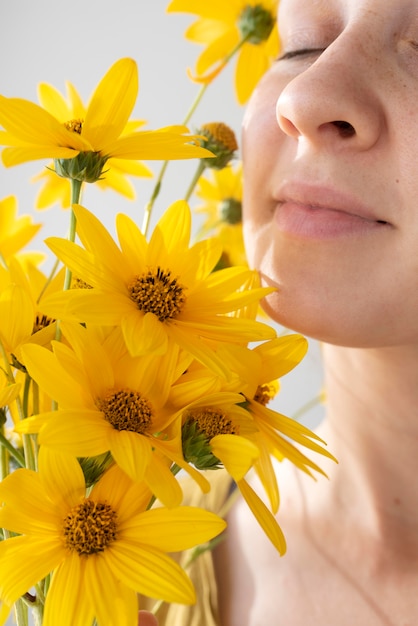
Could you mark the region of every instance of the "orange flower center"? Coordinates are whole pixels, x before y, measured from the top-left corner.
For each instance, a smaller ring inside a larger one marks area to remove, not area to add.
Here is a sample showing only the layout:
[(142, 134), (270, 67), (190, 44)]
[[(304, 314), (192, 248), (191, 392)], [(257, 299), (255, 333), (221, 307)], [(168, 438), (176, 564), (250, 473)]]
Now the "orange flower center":
[(156, 272), (150, 271), (139, 276), (135, 276), (128, 286), (129, 295), (132, 300), (143, 313), (153, 313), (162, 322), (175, 318), (182, 310), (186, 300), (185, 289), (182, 285), (178, 283), (177, 278), (172, 278), (169, 270), (165, 271), (158, 267)]
[(38, 314), (36, 315), (32, 331), (32, 334), (34, 334), (40, 330), (47, 327), (55, 321), (54, 319), (43, 314)]
[(238, 430), (237, 428), (224, 412), (220, 408), (214, 407), (198, 407), (187, 412), (188, 419), (189, 419), (197, 423), (198, 430), (202, 433), (209, 439), (217, 435), (224, 434), (237, 434)]
[(104, 502), (95, 502), (89, 499), (85, 499), (82, 503), (72, 508), (69, 514), (65, 517), (63, 527), (63, 533), (65, 546), (71, 551), (75, 551), (80, 555), (89, 555), (104, 551), (117, 537), (117, 513), (110, 505)]
[(64, 123), (65, 128), (70, 131), (79, 134), (81, 134), (83, 125), (84, 124), (84, 120), (80, 119), (74, 119), (68, 121)]
[(254, 401), (255, 401), (265, 406), (275, 397), (276, 391), (272, 385), (267, 384), (263, 384), (258, 386), (256, 392), (254, 396)]
[(129, 431), (144, 434), (152, 424), (153, 410), (148, 400), (142, 397), (137, 391), (133, 391), (129, 389), (122, 389), (122, 390), (109, 392), (105, 397), (96, 400), (96, 405), (103, 413), (106, 420), (118, 431)]

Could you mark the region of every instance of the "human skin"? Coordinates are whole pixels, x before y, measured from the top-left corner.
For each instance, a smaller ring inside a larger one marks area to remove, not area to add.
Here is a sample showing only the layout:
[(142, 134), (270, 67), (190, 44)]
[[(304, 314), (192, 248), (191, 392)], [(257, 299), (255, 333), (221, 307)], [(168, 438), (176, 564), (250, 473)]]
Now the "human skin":
[(249, 104), (243, 123), (244, 194), (244, 229), (250, 263), (259, 270), (266, 284), (277, 286), (277, 292), (266, 299), (265, 309), (280, 324), (323, 342), (327, 416), (318, 431), (340, 463), (316, 459), (330, 477), (315, 482), (286, 463), (276, 464), (282, 499), (278, 517), (288, 541), (288, 553), (280, 559), (240, 501), (228, 517), (228, 535), (215, 554), (223, 626), (406, 626), (418, 623), (418, 454), (417, 386), (418, 356), (418, 253), (418, 178), (416, 174), (418, 158), (418, 0), (329, 0), (325, 1), (281, 0), (278, 20), (282, 43), (282, 56), (263, 78)]
[[(413, 1), (338, 1), (306, 3), (302, 0), (283, 0), (280, 6), (279, 21), (284, 51), (308, 50), (276, 62), (259, 85), (245, 116), (243, 138), (244, 170), (244, 221), (247, 250), (251, 261), (262, 273), (267, 283), (280, 287), (279, 292), (267, 300), (270, 312), (284, 324), (325, 341), (360, 346), (416, 342), (418, 337), (418, 289), (412, 289), (418, 269), (418, 255), (414, 254), (418, 233), (416, 146), (418, 83), (418, 27), (417, 4)], [(366, 219), (347, 219), (349, 211)], [(325, 210), (313, 212), (312, 206), (323, 206)]]
[(158, 626), (158, 622), (155, 616), (151, 613), (147, 611), (144, 611), (140, 610), (138, 616), (138, 626)]

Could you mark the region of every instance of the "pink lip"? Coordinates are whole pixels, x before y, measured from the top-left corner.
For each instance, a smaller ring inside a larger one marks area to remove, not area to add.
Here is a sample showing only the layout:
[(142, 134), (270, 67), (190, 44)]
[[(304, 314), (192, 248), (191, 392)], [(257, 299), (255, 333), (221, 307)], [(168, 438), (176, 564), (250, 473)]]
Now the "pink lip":
[(333, 189), (304, 184), (287, 183), (282, 187), (277, 195), (277, 206), (275, 216), (275, 222), (281, 231), (300, 237), (310, 239), (324, 239), (352, 235), (359, 235), (389, 226), (391, 225), (380, 216), (377, 216), (373, 210), (353, 197)]

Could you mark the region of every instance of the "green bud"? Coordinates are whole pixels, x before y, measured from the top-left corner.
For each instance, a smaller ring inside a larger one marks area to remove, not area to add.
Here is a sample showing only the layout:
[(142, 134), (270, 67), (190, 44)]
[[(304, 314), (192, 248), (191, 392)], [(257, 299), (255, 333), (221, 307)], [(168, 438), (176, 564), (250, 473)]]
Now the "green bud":
[(233, 198), (228, 198), (223, 200), (220, 206), (220, 216), (222, 221), (232, 225), (240, 224), (242, 221), (242, 202)]
[(242, 39), (244, 39), (248, 42), (257, 45), (267, 40), (271, 33), (275, 23), (275, 17), (260, 4), (253, 6), (246, 6), (243, 10), (239, 18), (238, 25)]
[(93, 486), (110, 466), (114, 462), (109, 451), (98, 456), (92, 457), (84, 457), (78, 459), (85, 478), (86, 486), (89, 487)]
[(94, 183), (100, 180), (104, 167), (109, 157), (101, 155), (99, 152), (80, 152), (76, 157), (69, 159), (54, 159), (55, 172), (61, 177), (73, 179), (82, 182)]
[(219, 122), (205, 124), (197, 130), (197, 134), (201, 135), (207, 139), (201, 140), (201, 145), (212, 152), (215, 156), (201, 159), (207, 168), (222, 169), (234, 158), (238, 146), (234, 131), (224, 123)]
[(183, 454), (186, 461), (201, 470), (207, 470), (218, 469), (223, 466), (220, 461), (212, 452), (210, 446), (210, 438), (200, 430), (196, 421), (192, 419), (188, 419), (184, 424), (182, 428), (182, 440)]

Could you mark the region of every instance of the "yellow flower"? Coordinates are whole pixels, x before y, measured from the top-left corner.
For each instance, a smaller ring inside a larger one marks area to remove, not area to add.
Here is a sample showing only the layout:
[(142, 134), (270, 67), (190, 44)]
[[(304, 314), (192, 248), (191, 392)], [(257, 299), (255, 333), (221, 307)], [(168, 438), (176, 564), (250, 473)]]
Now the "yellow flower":
[(173, 342), (222, 375), (228, 377), (228, 369), (207, 340), (235, 342), (259, 341), (276, 335), (271, 326), (252, 320), (231, 317), (230, 313), (259, 299), (271, 291), (267, 288), (241, 289), (252, 273), (248, 268), (231, 268), (211, 273), (220, 255), (219, 243), (214, 239), (198, 242), (189, 248), (191, 223), (190, 210), (186, 202), (180, 201), (173, 204), (161, 218), (148, 243), (138, 227), (127, 215), (117, 215), (118, 247), (100, 221), (86, 209), (75, 205), (79, 237), (85, 248), (58, 238), (48, 238), (47, 244), (72, 272), (94, 288), (86, 290), (71, 290), (44, 300), (43, 307), (47, 314), (64, 320), (67, 315), (77, 316), (81, 322), (105, 326), (120, 325), (129, 351), (134, 357), (150, 353), (164, 354)]
[(50, 281), (37, 267), (30, 263), (26, 263), (26, 273), (16, 258), (10, 258), (8, 270), (0, 267), (0, 318), (2, 322), (0, 328), (0, 338), (6, 351), (18, 357), (20, 348), (25, 342), (33, 342), (46, 345), (54, 338), (56, 324), (55, 319), (49, 317), (40, 312), (39, 307), (45, 297), (54, 292), (62, 289), (64, 277), (64, 270), (61, 271)]
[(24, 215), (18, 216), (17, 211), (17, 201), (15, 196), (9, 196), (0, 201), (0, 255), (5, 262), (12, 256), (21, 252), (23, 248), (27, 245), (40, 230), (42, 224), (34, 224), (31, 215)]
[[(188, 377), (186, 373), (187, 382), (182, 381), (180, 395), (189, 395), (194, 392), (198, 398), (180, 411), (181, 419), (176, 421), (173, 426), (175, 437), (182, 448), (186, 461), (200, 469), (216, 469), (223, 466), (233, 479), (263, 530), (280, 554), (284, 554), (286, 547), (284, 535), (277, 521), (260, 498), (250, 486), (245, 477), (249, 470), (254, 467), (262, 453), (258, 444), (258, 426), (251, 413), (243, 407), (244, 397), (240, 394), (223, 391), (206, 395), (196, 385), (199, 381), (198, 377)], [(203, 389), (207, 374), (202, 371)]]
[[(60, 114), (60, 120), (44, 108), (24, 99), (0, 97), (0, 124), (6, 129), (0, 133), (0, 145), (8, 146), (2, 152), (3, 163), (8, 167), (27, 161), (48, 158), (55, 158), (55, 168), (59, 175), (93, 183), (100, 178), (106, 162), (110, 158), (134, 160), (145, 159), (178, 159), (210, 156), (209, 152), (196, 145), (196, 137), (189, 134), (185, 126), (173, 126), (154, 131), (140, 131), (125, 133), (129, 118), (135, 104), (138, 90), (137, 65), (132, 59), (124, 58), (116, 62), (108, 71), (96, 88), (85, 112), (85, 118), (77, 117), (61, 121), (66, 112), (65, 101), (55, 97), (54, 108)], [(77, 106), (72, 102), (72, 112), (83, 114), (84, 110), (80, 102)], [(49, 92), (49, 108), (52, 107), (53, 93)], [(77, 94), (71, 93), (75, 99)]]
[(54, 341), (53, 351), (34, 345), (26, 345), (22, 350), (24, 364), (30, 375), (49, 396), (57, 402), (59, 408), (24, 420), (15, 426), (18, 433), (39, 433), (39, 444), (80, 457), (92, 457), (101, 455), (109, 451), (117, 465), (133, 480), (146, 482), (154, 494), (166, 505), (173, 506), (180, 504), (183, 495), (179, 485), (169, 468), (172, 461), (182, 466), (198, 480), (204, 490), (208, 484), (171, 449), (164, 431), (176, 415), (166, 404), (173, 377), (178, 378), (177, 361), (178, 350), (174, 348), (163, 357), (146, 356), (134, 359), (127, 352), (119, 329), (115, 329), (101, 340), (95, 329), (86, 329), (78, 324), (62, 324), (63, 336), (72, 348)]
[[(196, 14), (199, 18), (186, 30), (186, 38), (192, 41), (206, 46), (196, 62), (196, 80), (205, 82), (218, 73), (212, 69), (222, 67), (240, 43), (244, 42), (239, 51), (235, 76), (235, 84), (238, 101), (242, 105), (248, 100), (256, 84), (278, 54), (279, 50), (279, 40), (275, 24), (277, 12), (277, 0), (212, 0), (171, 0), (167, 8), (168, 12), (175, 11)], [(207, 80), (204, 76), (207, 72), (211, 73)]]
[(25, 469), (16, 470), (0, 484), (0, 501), (4, 503), (0, 513), (0, 525), (20, 535), (4, 540), (0, 545), (0, 598), (7, 608), (52, 571), (52, 579), (46, 599), (43, 626), (84, 626), (96, 620), (102, 626), (136, 626), (138, 611), (137, 593), (171, 602), (191, 604), (195, 601), (195, 593), (191, 582), (185, 573), (166, 553), (183, 550), (207, 541), (222, 532), (226, 524), (215, 515), (197, 508), (184, 506), (168, 510), (164, 508), (145, 510), (150, 498), (150, 491), (141, 484), (132, 482), (117, 466), (110, 468), (87, 496), (82, 469), (75, 458), (41, 449), (39, 457), (39, 473)]
[(196, 214), (205, 214), (206, 218), (200, 230), (200, 236), (216, 236), (222, 245), (223, 251), (221, 262), (225, 268), (232, 265), (247, 265), (242, 228), (242, 166), (240, 162), (236, 167), (228, 166), (221, 170), (211, 170), (210, 178), (200, 177), (196, 191), (196, 195), (203, 202), (193, 209)]
[[(83, 103), (75, 87), (67, 81), (67, 99), (52, 86), (44, 83), (40, 84), (38, 88), (39, 100), (44, 109), (64, 124), (69, 120), (86, 118), (87, 109)], [(97, 181), (97, 185), (104, 190), (110, 188), (130, 199), (135, 199), (135, 190), (128, 176), (151, 177), (152, 173), (149, 168), (142, 163), (135, 161), (127, 161), (123, 159), (112, 158), (107, 162), (105, 175)], [(69, 180), (56, 175), (54, 164), (50, 163), (41, 173), (34, 177), (33, 181), (40, 181), (44, 183), (38, 195), (35, 206), (40, 209), (44, 209), (58, 202), (64, 208), (69, 208), (71, 203), (71, 188)], [(145, 123), (141, 120), (130, 120), (126, 125), (122, 135), (126, 135), (136, 130)]]
[(18, 397), (21, 387), (20, 383), (11, 383), (7, 378), (4, 372), (3, 365), (0, 358), (0, 409), (8, 406)]
[[(259, 357), (259, 365), (251, 371), (240, 373), (247, 383), (241, 390), (246, 399), (245, 406), (252, 416), (259, 432), (254, 436), (261, 453), (254, 467), (268, 495), (273, 513), (279, 508), (279, 489), (272, 463), (272, 457), (280, 461), (286, 458), (298, 468), (313, 477), (311, 470), (323, 474), (322, 469), (299, 449), (300, 446), (332, 459), (337, 460), (325, 448), (325, 442), (307, 427), (291, 418), (268, 408), (267, 404), (271, 401), (279, 390), (278, 380), (300, 363), (307, 351), (307, 340), (299, 334), (288, 334), (257, 346), (252, 352)], [(230, 353), (234, 352), (233, 363), (242, 362), (243, 356), (239, 348), (231, 347)]]

